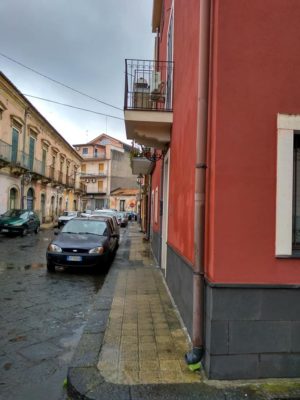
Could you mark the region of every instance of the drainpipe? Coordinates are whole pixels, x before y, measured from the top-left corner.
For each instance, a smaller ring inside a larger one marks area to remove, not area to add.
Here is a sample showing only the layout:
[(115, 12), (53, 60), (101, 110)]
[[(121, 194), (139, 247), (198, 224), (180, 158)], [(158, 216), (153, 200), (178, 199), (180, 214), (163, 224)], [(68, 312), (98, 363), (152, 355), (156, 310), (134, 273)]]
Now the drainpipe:
[(199, 41), (198, 87), (197, 122), (196, 145), (195, 182), (195, 197), (194, 204), (195, 208), (194, 231), (194, 250), (195, 264), (193, 274), (193, 320), (192, 335), (193, 347), (192, 351), (186, 354), (186, 362), (191, 365), (199, 363), (203, 357), (204, 351), (204, 248), (205, 226), (205, 197), (206, 175), (207, 119), (208, 121), (208, 91), (209, 79), (210, 27), (210, 16), (211, 0), (200, 0)]
[(148, 220), (147, 225), (147, 234), (146, 236), (147, 240), (150, 240), (150, 233), (151, 227), (150, 229), (151, 221), (151, 214), (152, 210), (151, 209), (152, 193), (151, 188), (152, 190), (152, 176), (150, 173), (148, 176), (148, 190), (147, 188), (148, 196), (148, 203), (147, 220)]

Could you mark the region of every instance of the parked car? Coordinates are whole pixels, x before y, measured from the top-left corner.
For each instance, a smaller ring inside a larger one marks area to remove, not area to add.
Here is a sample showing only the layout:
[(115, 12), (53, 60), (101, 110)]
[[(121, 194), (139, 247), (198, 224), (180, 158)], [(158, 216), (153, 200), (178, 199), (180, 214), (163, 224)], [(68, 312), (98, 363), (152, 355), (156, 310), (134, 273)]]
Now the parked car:
[(67, 222), (76, 217), (80, 217), (81, 215), (81, 213), (77, 211), (64, 211), (62, 215), (58, 218), (58, 228), (60, 228), (66, 224)]
[(82, 217), (88, 217), (92, 214), (92, 210), (84, 210), (81, 214)]
[(25, 209), (20, 210), (18, 209), (11, 209), (6, 212), (0, 216), (0, 232), (5, 233), (17, 233), (25, 236), (28, 232), (32, 231), (38, 233), (40, 229), (40, 221), (38, 215), (33, 211)]
[(91, 218), (99, 216), (108, 217), (109, 217), (112, 219), (114, 228), (114, 232), (115, 232), (119, 241), (120, 233), (119, 224), (117, 220), (117, 213), (113, 211), (109, 210), (95, 210), (90, 216)]
[(115, 218), (115, 217), (107, 215), (96, 215), (94, 214), (90, 217), (94, 219), (107, 221), (110, 224), (113, 234), (115, 234), (117, 241), (117, 249), (119, 245), (120, 231), (119, 225), (116, 223)]
[(117, 249), (117, 239), (116, 235), (112, 230), (110, 223), (104, 219), (82, 218), (74, 218), (67, 223), (58, 234), (56, 238), (49, 244), (46, 255), (47, 261), (47, 268), (49, 272), (55, 272), (55, 266), (68, 267), (96, 267), (105, 270), (109, 262), (113, 257)]
[(126, 212), (120, 212), (118, 213), (118, 217), (120, 220), (120, 226), (122, 227), (126, 227), (128, 224), (128, 217)]

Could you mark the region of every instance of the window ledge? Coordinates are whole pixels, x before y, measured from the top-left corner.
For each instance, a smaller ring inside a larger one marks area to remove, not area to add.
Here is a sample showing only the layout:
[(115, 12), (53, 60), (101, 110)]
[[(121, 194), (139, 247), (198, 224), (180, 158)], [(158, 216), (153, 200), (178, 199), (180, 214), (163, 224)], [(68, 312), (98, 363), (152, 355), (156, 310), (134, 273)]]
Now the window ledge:
[(276, 258), (281, 259), (300, 259), (300, 251), (295, 251), (290, 255), (276, 255)]

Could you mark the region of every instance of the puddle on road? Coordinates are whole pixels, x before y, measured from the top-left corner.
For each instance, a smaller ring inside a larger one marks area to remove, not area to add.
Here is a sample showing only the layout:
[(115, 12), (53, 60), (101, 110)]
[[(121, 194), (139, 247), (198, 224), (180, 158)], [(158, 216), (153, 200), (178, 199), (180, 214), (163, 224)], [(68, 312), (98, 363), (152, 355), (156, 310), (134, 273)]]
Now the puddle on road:
[(39, 270), (37, 269), (45, 268), (45, 264), (41, 263), (34, 263), (28, 264), (23, 267), (16, 265), (12, 263), (2, 262), (0, 260), (0, 274), (7, 270), (12, 270), (16, 268), (19, 269), (23, 269), (27, 270), (32, 269)]
[(73, 331), (72, 335), (67, 337), (62, 338), (59, 342), (64, 348), (75, 347), (79, 341), (80, 338), (82, 334), (84, 327), (84, 325), (83, 325), (78, 328), (74, 330)]
[(26, 265), (24, 267), (25, 270), (32, 269), (37, 269), (44, 268), (45, 266), (45, 264), (41, 263), (34, 263)]
[(14, 269), (14, 264), (12, 263), (8, 263), (0, 261), (0, 273), (3, 273), (5, 270)]
[(67, 363), (71, 361), (75, 348), (77, 345), (83, 332), (84, 326), (83, 324), (82, 326), (74, 330), (72, 335), (64, 338), (60, 339), (59, 344), (64, 347), (67, 351), (63, 354), (59, 356), (59, 359)]

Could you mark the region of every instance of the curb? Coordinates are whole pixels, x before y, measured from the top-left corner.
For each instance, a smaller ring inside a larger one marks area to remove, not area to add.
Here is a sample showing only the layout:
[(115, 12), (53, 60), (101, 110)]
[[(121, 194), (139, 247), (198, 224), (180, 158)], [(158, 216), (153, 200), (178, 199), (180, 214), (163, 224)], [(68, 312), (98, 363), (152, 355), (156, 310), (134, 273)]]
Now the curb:
[(266, 399), (249, 388), (233, 388), (221, 389), (202, 383), (187, 384), (183, 383), (177, 384), (155, 384), (123, 385), (106, 382), (97, 367), (98, 359), (110, 311), (111, 304), (113, 300), (114, 288), (118, 272), (122, 267), (118, 265), (113, 267), (109, 272), (100, 293), (89, 316), (88, 321), (69, 367), (67, 377), (67, 391), (71, 399), (78, 400), (118, 400), (211, 400), (239, 400), (243, 399), (252, 400), (262, 400)]

